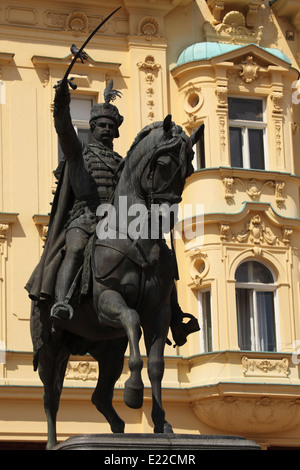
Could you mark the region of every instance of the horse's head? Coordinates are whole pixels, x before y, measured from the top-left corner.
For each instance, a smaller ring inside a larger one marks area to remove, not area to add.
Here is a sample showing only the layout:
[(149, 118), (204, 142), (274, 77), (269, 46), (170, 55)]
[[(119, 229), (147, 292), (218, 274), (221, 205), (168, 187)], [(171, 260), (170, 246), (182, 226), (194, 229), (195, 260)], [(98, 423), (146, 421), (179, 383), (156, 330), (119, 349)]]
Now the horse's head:
[(172, 206), (177, 204), (181, 201), (181, 197), (185, 183), (187, 177), (193, 173), (192, 161), (194, 156), (193, 147), (200, 137), (204, 126), (202, 126), (190, 137), (185, 133), (181, 127), (173, 123), (170, 115), (168, 115), (163, 122), (157, 122), (145, 127), (137, 136), (130, 149), (124, 162), (124, 168), (122, 173), (123, 187), (126, 187), (128, 195), (128, 187), (132, 198), (132, 202), (139, 202), (143, 201), (149, 210), (153, 207), (163, 207)]
[(163, 122), (156, 129), (156, 133), (153, 129), (149, 157), (145, 163), (140, 182), (141, 188), (146, 197), (147, 204), (176, 204), (180, 202), (186, 178), (193, 173), (192, 159), (194, 155), (193, 146), (200, 137), (203, 127), (201, 127), (190, 139), (186, 134), (181, 127), (174, 124), (169, 114)]

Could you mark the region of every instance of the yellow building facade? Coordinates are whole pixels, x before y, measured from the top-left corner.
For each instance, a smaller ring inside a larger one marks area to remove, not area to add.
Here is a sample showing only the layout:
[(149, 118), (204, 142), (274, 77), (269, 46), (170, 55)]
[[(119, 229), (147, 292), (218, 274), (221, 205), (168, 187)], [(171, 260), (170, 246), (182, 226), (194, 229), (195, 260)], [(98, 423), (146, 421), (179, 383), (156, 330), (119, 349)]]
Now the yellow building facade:
[[(190, 134), (201, 124), (205, 125), (204, 139), (195, 147), (194, 172), (185, 186), (179, 221), (184, 227), (183, 236), (175, 239), (180, 278), (177, 288), (182, 309), (198, 317), (201, 328), (181, 349), (166, 345), (166, 368), (163, 383), (163, 397), (167, 418), (176, 433), (239, 435), (253, 440), (265, 448), (300, 448), (300, 378), (299, 374), (300, 330), (299, 300), (300, 292), (300, 132), (300, 87), (298, 77), (300, 62), (300, 0), (175, 0), (72, 1), (4, 0), (0, 8), (0, 285), (0, 449), (12, 443), (20, 448), (46, 442), (46, 421), (43, 408), (42, 385), (32, 366), (32, 348), (30, 334), (30, 302), (24, 287), (43, 250), (55, 181), (54, 172), (59, 160), (59, 149), (53, 122), (54, 85), (64, 74), (72, 59), (70, 44), (81, 45), (102, 19), (121, 4), (121, 8), (87, 46), (88, 59), (84, 64), (76, 63), (72, 75), (78, 87), (72, 94), (71, 111), (74, 125), (82, 139), (87, 135), (90, 107), (102, 101), (104, 88), (111, 78), (123, 97), (116, 104), (125, 119), (114, 149), (124, 157), (135, 136), (146, 124), (163, 119), (168, 113)], [(97, 363), (87, 356), (73, 356), (68, 364), (58, 417), (58, 437), (60, 441), (77, 434), (110, 432), (109, 426), (89, 401), (98, 377)], [(126, 423), (126, 432), (152, 432), (150, 383), (144, 371), (145, 398), (142, 410), (132, 410), (125, 407), (121, 396), (128, 371), (126, 363), (115, 392), (116, 408)]]

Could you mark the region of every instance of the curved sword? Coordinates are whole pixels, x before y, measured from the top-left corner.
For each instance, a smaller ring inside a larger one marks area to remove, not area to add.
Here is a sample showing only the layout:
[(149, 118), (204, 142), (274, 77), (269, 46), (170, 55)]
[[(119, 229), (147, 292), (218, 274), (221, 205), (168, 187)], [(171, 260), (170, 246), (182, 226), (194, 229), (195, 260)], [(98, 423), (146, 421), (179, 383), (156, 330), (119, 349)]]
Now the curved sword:
[(80, 55), (83, 50), (92, 38), (103, 25), (123, 6), (121, 6), (116, 9), (103, 20), (95, 29), (86, 40), (75, 55), (64, 76), (62, 80), (59, 81), (57, 85), (55, 85), (55, 88), (60, 85), (64, 82), (68, 82), (73, 89), (75, 89), (77, 85), (72, 84), (68, 79), (68, 75), (69, 75), (76, 61)]

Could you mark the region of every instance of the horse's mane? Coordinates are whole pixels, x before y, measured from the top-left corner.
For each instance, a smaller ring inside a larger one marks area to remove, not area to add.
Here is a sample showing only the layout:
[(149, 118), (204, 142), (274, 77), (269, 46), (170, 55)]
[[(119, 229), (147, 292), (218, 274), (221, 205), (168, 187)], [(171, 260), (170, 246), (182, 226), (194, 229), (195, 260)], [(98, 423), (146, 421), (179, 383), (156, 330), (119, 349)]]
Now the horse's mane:
[[(146, 157), (145, 152), (138, 153), (137, 150), (139, 145), (143, 143), (148, 135), (147, 144), (143, 150), (148, 150), (148, 158), (150, 158), (152, 151), (160, 140), (162, 145), (161, 148), (165, 151), (171, 150), (176, 147), (180, 148), (184, 143), (184, 151), (179, 159), (179, 165), (185, 167), (182, 173), (183, 178), (189, 176), (193, 171), (191, 163), (193, 156), (193, 152), (191, 148), (189, 148), (188, 157), (188, 161), (185, 161), (186, 157), (186, 147), (189, 146), (189, 138), (183, 130), (182, 127), (173, 123), (169, 131), (165, 140), (161, 140), (163, 133), (163, 121), (158, 121), (144, 127), (137, 135), (127, 153), (122, 163), (122, 171), (127, 164), (132, 169), (137, 164), (137, 160), (142, 156), (143, 158)], [(148, 162), (148, 159), (145, 158), (144, 162), (145, 166)]]
[[(126, 158), (130, 158), (134, 150), (138, 144), (154, 130), (161, 129), (163, 128), (163, 123), (162, 121), (158, 121), (150, 124), (144, 127), (137, 135), (130, 148), (127, 153)], [(182, 134), (183, 132), (182, 128), (179, 126), (172, 123), (172, 129), (171, 127), (172, 134), (173, 136)]]

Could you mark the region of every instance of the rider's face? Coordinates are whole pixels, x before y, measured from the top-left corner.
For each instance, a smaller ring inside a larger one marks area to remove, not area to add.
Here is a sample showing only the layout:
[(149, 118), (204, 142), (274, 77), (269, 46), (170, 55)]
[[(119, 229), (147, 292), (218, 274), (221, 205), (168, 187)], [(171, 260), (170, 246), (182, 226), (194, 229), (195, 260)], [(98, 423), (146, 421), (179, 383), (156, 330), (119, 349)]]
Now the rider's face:
[(115, 122), (108, 118), (101, 117), (100, 119), (99, 117), (95, 123), (95, 126), (93, 130), (93, 137), (99, 142), (100, 142), (109, 147), (111, 147), (116, 134), (116, 127)]

